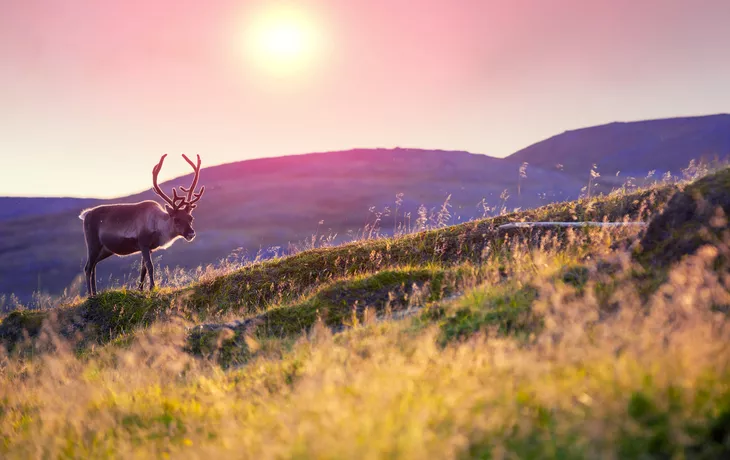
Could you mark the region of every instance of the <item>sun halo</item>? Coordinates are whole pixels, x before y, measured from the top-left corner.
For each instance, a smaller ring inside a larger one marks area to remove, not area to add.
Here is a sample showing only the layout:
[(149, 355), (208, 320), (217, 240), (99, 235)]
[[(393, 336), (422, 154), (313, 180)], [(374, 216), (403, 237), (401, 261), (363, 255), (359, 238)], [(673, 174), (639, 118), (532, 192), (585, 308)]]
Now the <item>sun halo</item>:
[(249, 64), (271, 76), (285, 76), (295, 74), (300, 74), (310, 69), (322, 52), (322, 45), (321, 28), (313, 16), (303, 9), (297, 8), (290, 4), (280, 5), (251, 14), (245, 28), (244, 43)]

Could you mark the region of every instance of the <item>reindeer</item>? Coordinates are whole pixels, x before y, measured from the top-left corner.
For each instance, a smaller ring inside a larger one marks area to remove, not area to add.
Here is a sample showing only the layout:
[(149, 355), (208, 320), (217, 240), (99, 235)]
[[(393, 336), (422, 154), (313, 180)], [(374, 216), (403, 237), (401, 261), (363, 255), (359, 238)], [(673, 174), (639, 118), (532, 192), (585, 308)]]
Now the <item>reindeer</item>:
[(85, 267), (88, 295), (92, 296), (96, 294), (96, 265), (101, 261), (113, 255), (124, 256), (142, 252), (141, 272), (139, 290), (143, 290), (145, 277), (149, 273), (150, 291), (155, 287), (154, 272), (151, 256), (152, 251), (169, 247), (177, 239), (182, 237), (189, 242), (195, 238), (195, 232), (192, 226), (193, 220), (192, 213), (205, 190), (205, 186), (195, 193), (199, 177), (201, 161), (198, 154), (196, 166), (184, 153), (182, 156), (194, 170), (194, 177), (191, 186), (187, 189), (180, 186), (183, 196), (178, 196), (174, 187), (172, 199), (162, 191), (156, 182), (165, 158), (166, 153), (152, 170), (153, 189), (166, 203), (164, 208), (154, 201), (149, 200), (131, 204), (118, 204), (102, 205), (85, 210), (78, 216), (82, 220), (87, 249), (87, 261)]

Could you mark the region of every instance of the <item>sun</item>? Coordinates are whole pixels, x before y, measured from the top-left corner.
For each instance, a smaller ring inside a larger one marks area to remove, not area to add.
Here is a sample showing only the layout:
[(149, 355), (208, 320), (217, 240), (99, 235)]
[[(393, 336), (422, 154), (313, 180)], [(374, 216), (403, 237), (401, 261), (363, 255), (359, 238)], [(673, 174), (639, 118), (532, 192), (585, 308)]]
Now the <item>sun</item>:
[(313, 16), (293, 3), (280, 4), (255, 12), (249, 17), (245, 28), (244, 41), (247, 60), (250, 64), (270, 75), (279, 76), (295, 75), (307, 71), (315, 63), (322, 51), (321, 29)]

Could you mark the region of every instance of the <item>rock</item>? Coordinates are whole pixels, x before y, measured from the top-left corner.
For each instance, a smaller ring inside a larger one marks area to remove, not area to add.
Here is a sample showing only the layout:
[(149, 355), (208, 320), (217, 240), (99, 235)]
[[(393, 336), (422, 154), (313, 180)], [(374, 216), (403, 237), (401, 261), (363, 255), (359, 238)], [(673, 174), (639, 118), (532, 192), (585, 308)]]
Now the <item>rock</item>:
[(727, 215), (730, 215), (730, 167), (707, 176), (689, 185), (682, 191), (676, 193), (670, 200), (661, 214), (651, 221), (635, 253), (636, 258), (642, 263), (657, 267), (667, 267), (677, 262), (684, 256), (696, 253), (699, 248), (708, 244), (715, 244), (725, 240), (728, 227)]
[(222, 330), (243, 331), (247, 331), (262, 324), (264, 320), (257, 316), (252, 318), (235, 320), (225, 323), (208, 323), (195, 326), (190, 330), (193, 332), (216, 331)]

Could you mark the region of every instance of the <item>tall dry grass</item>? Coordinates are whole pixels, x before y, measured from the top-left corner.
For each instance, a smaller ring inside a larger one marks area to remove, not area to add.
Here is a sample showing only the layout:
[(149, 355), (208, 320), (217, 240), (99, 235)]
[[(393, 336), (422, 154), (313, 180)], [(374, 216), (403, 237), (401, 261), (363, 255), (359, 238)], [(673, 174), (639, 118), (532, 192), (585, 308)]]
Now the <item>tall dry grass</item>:
[[(486, 257), (483, 280), (463, 284), (464, 296), (427, 307), (422, 315), (406, 321), (367, 322), (335, 335), (320, 323), (294, 341), (260, 335), (246, 338), (253, 357), (238, 369), (224, 371), (211, 360), (197, 358), (185, 352), (186, 324), (174, 320), (137, 333), (128, 344), (114, 343), (80, 356), (48, 329), (45, 340), (48, 352), (31, 357), (3, 356), (0, 368), (0, 457), (8, 458), (424, 458), (723, 458), (730, 426), (730, 331), (726, 314), (717, 309), (730, 305), (727, 282), (712, 269), (717, 250), (708, 246), (673, 269), (666, 283), (648, 297), (628, 253), (611, 250), (611, 234), (593, 239), (590, 248), (577, 236), (571, 252), (547, 244), (537, 250), (517, 245)], [(523, 315), (510, 316), (512, 310), (525, 307), (517, 294), (527, 288), (536, 290)], [(448, 335), (453, 326), (476, 326), (469, 335)], [(523, 326), (520, 334), (505, 326), (504, 319)], [(567, 266), (580, 276), (564, 276)]]

